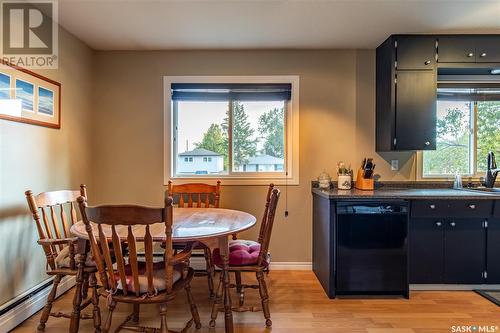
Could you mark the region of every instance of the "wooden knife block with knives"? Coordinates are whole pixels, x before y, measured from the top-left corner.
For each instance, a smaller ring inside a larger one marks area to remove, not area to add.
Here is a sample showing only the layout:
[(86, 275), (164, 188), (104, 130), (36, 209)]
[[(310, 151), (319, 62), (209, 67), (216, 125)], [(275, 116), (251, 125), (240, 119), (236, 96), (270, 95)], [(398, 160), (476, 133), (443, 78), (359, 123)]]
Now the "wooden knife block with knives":
[(361, 190), (374, 190), (374, 171), (375, 165), (372, 158), (365, 158), (362, 163), (361, 167), (358, 170), (356, 179), (355, 184), (355, 188)]

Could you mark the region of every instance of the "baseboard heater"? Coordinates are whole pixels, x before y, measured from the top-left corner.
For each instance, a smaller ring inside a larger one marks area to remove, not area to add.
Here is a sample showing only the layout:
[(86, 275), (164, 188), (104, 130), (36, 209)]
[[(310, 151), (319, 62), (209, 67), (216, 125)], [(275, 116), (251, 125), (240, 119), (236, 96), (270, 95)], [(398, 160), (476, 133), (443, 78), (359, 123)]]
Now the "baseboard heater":
[[(44, 281), (18, 296), (1, 306), (0, 307), (0, 333), (6, 333), (13, 329), (37, 312), (42, 309), (46, 302), (47, 297), (52, 287), (53, 278)], [(57, 297), (64, 293), (74, 286), (75, 282), (74, 277), (66, 276), (68, 277), (63, 278), (58, 287)]]

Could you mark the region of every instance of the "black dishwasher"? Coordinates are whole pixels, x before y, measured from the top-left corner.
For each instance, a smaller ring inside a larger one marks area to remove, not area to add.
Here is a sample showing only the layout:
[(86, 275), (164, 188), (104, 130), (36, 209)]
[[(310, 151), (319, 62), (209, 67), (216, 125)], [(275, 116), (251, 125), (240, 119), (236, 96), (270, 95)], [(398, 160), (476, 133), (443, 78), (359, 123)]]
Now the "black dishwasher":
[(336, 285), (336, 294), (341, 295), (402, 295), (407, 298), (409, 297), (408, 264), (408, 203), (404, 201), (365, 202), (346, 201), (337, 203)]

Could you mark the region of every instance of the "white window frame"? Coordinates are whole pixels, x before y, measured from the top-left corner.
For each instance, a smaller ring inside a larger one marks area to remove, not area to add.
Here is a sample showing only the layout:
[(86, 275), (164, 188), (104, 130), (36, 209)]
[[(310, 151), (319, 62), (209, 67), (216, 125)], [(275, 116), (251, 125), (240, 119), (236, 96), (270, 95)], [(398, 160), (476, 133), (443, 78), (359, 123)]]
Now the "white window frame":
[[(480, 178), (485, 176), (484, 172), (481, 172), (477, 170), (477, 125), (477, 112), (478, 112), (476, 103), (472, 103), (471, 107), (470, 116), (470, 126), (469, 149), (473, 152), (470, 155), (469, 163), (473, 172), (469, 174), (462, 174), (461, 177), (469, 178), (477, 182)], [(424, 175), (423, 164), (424, 160), (423, 151), (417, 151), (416, 156), (417, 161), (416, 176), (416, 180), (447, 180), (454, 179), (456, 175), (444, 174), (428, 175)]]
[[(267, 185), (272, 182), (278, 185), (299, 185), (299, 75), (274, 75), (272, 76), (164, 76), (164, 181), (165, 185), (170, 180), (186, 183), (203, 182), (212, 182), (217, 179), (221, 179), (224, 185)], [(176, 176), (175, 171), (175, 158), (171, 158), (175, 152), (173, 127), (175, 123), (173, 105), (171, 97), (171, 86), (175, 83), (259, 83), (265, 84), (278, 83), (291, 83), (291, 99), (288, 103), (285, 116), (285, 161), (284, 172), (278, 174), (271, 172), (233, 172), (228, 175), (188, 175)]]

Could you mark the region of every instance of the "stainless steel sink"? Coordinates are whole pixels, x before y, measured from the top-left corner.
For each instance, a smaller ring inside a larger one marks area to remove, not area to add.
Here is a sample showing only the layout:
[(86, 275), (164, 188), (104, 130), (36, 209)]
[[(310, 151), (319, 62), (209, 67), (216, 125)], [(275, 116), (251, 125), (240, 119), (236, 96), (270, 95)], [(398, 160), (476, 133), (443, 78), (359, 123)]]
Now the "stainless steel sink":
[(462, 188), (462, 190), (469, 191), (479, 192), (490, 193), (500, 193), (500, 188), (493, 188), (481, 187), (478, 187), (474, 188)]

